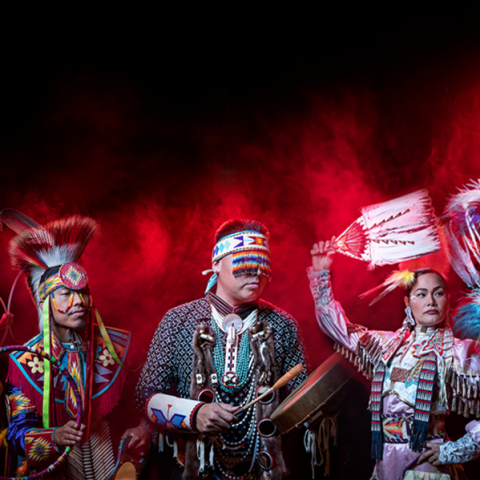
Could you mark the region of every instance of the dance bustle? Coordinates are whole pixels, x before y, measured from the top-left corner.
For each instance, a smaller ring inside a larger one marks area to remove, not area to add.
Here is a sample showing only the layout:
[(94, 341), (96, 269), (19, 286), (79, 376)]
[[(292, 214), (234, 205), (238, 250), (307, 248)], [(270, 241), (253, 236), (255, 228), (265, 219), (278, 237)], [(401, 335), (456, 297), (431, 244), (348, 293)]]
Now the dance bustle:
[(436, 219), (427, 190), (420, 190), (410, 194), (379, 204), (366, 207), (362, 209), (362, 215), (345, 230), (336, 240), (333, 247), (336, 251), (360, 260), (370, 262), (369, 268), (389, 264), (397, 263), (437, 252), (441, 249)]

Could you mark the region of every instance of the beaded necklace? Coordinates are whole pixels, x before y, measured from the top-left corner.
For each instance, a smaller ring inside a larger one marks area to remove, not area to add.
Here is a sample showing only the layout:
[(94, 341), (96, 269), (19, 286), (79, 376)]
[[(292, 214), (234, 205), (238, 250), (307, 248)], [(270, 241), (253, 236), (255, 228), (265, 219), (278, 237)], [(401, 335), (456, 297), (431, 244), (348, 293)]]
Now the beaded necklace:
[[(226, 392), (236, 389), (244, 385), (248, 378), (250, 359), (251, 354), (250, 347), (250, 332), (247, 330), (242, 333), (239, 345), (237, 367), (238, 383), (235, 385), (226, 386), (221, 382), (219, 382), (220, 388)], [(222, 332), (214, 319), (211, 317), (211, 324), (216, 336), (216, 341), (213, 356), (215, 369), (219, 379), (223, 378), (225, 371), (225, 353), (222, 341)]]

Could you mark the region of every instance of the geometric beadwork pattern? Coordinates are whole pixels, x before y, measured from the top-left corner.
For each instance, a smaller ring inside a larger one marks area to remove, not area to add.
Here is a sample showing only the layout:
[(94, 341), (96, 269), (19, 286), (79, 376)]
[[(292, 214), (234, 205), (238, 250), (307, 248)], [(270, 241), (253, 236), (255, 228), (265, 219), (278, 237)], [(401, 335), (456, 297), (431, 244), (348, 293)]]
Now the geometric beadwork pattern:
[(258, 232), (252, 231), (246, 231), (242, 232), (238, 232), (227, 236), (221, 239), (215, 246), (212, 253), (212, 262), (217, 261), (233, 252), (253, 250), (261, 250), (269, 255), (270, 251), (267, 237)]
[(59, 273), (62, 282), (65, 287), (75, 290), (79, 290), (84, 289), (88, 282), (88, 277), (86, 271), (79, 265), (73, 262), (69, 262), (61, 266)]

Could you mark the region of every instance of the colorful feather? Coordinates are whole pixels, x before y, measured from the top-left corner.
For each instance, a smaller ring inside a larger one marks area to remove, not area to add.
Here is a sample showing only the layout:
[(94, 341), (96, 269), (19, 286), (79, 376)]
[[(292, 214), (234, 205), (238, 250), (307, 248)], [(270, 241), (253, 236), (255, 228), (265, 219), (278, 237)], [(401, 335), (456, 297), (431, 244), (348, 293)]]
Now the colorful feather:
[(415, 276), (414, 272), (407, 270), (402, 271), (398, 270), (392, 273), (383, 283), (372, 289), (368, 291), (361, 294), (360, 297), (362, 299), (384, 288), (384, 289), (375, 299), (370, 302), (370, 306), (376, 303), (386, 295), (401, 285), (406, 288), (414, 284)]
[(476, 288), (467, 293), (456, 308), (453, 313), (452, 329), (455, 336), (461, 339), (479, 339), (480, 335), (480, 289)]

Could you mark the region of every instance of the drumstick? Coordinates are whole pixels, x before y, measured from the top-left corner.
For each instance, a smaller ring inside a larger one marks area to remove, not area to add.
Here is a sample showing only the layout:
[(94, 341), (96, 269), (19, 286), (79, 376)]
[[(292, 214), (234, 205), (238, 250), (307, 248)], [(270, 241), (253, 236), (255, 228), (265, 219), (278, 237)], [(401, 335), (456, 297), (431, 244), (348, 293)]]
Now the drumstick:
[(299, 375), (303, 370), (302, 364), (298, 364), (290, 370), (279, 379), (272, 387), (249, 403), (233, 412), (234, 415), (238, 415), (240, 413), (244, 411), (257, 402), (269, 395), (275, 390), (282, 388), (284, 386), (290, 381)]

